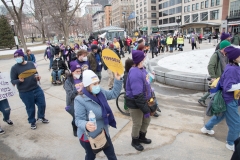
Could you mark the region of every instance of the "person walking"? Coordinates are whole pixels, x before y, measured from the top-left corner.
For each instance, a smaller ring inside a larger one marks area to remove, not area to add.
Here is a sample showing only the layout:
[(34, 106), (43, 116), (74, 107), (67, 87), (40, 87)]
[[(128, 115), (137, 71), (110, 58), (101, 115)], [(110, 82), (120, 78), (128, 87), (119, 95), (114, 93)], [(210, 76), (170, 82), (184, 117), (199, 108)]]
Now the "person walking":
[(218, 116), (214, 115), (205, 125), (201, 130), (202, 133), (206, 133), (211, 135), (214, 134), (213, 127), (225, 118), (228, 128), (228, 133), (226, 141), (226, 148), (232, 151), (234, 151), (234, 141), (239, 137), (240, 131), (240, 118), (238, 110), (238, 100), (240, 96), (240, 92), (239, 91), (237, 95), (238, 99), (237, 100), (234, 96), (234, 91), (231, 91), (234, 85), (238, 85), (240, 81), (240, 70), (239, 66), (240, 60), (240, 49), (232, 46), (230, 46), (225, 49), (225, 52), (227, 52), (227, 56), (229, 60), (229, 64), (225, 67), (224, 71), (220, 79), (220, 85), (222, 89), (222, 95), (224, 100), (226, 104), (226, 111), (219, 115)]
[(166, 40), (164, 36), (162, 36), (161, 39), (162, 52), (164, 53), (165, 49), (164, 49), (166, 46)]
[(19, 78), (20, 74), (29, 70), (36, 69), (35, 65), (31, 62), (27, 61), (24, 60), (24, 54), (22, 50), (23, 49), (19, 49), (14, 52), (14, 58), (17, 63), (16, 64), (12, 66), (10, 74), (12, 84), (17, 86), (18, 92), (19, 90), (19, 95), (21, 99), (25, 105), (28, 116), (28, 121), (31, 125), (31, 129), (35, 129), (37, 128), (36, 124), (35, 113), (35, 104), (38, 107), (37, 120), (42, 122), (46, 124), (50, 122), (45, 118), (45, 116), (46, 105), (44, 93), (40, 86), (38, 85), (38, 81), (40, 81), (41, 77), (39, 76), (37, 72), (34, 74), (26, 78)]
[(152, 36), (150, 38), (150, 49), (152, 53), (152, 58), (154, 58), (154, 55), (155, 53), (157, 57), (157, 50), (156, 46), (157, 48), (157, 43), (156, 39)]
[(76, 61), (72, 61), (70, 65), (71, 65), (70, 67), (71, 73), (67, 78), (63, 86), (66, 92), (66, 108), (65, 108), (68, 113), (73, 117), (72, 124), (73, 130), (73, 134), (76, 138), (77, 136), (77, 127), (75, 123), (74, 105), (74, 100), (76, 96), (82, 93), (83, 84), (82, 83), (82, 72), (81, 67)]
[(196, 34), (192, 33), (192, 34), (189, 39), (189, 45), (191, 42), (192, 50), (194, 50), (194, 46), (197, 50), (196, 42), (198, 41), (198, 38)]
[(47, 44), (47, 48), (45, 49), (44, 58), (46, 61), (46, 56), (48, 58), (50, 62), (49, 67), (49, 72), (51, 69), (52, 65), (55, 53), (55, 49), (51, 46), (49, 42)]
[(24, 55), (24, 59), (27, 61), (32, 61), (30, 62), (36, 63), (36, 59), (34, 55), (34, 53), (33, 55), (30, 49), (27, 49), (26, 51), (26, 55)]
[(121, 54), (123, 59), (125, 57), (123, 49), (124, 47), (123, 41), (121, 40), (121, 36), (120, 38), (119, 36), (118, 41), (120, 45), (120, 56)]
[[(213, 55), (212, 55), (208, 64), (208, 72), (212, 80), (213, 81), (221, 76), (225, 68), (226, 64), (228, 64), (228, 59), (226, 55), (226, 50), (225, 52), (226, 47), (230, 46), (232, 44), (229, 41), (225, 40), (220, 43), (220, 50), (215, 51)], [(211, 94), (208, 92), (206, 92), (203, 97), (201, 97), (198, 101), (198, 103), (205, 107), (207, 106), (205, 102), (208, 97)]]
[(169, 47), (169, 52), (172, 53), (173, 51), (174, 44), (173, 43), (173, 38), (171, 34), (167, 39), (167, 44)]
[[(100, 134), (103, 133), (107, 140), (108, 146), (102, 149), (106, 156), (108, 160), (117, 160), (113, 145), (110, 137), (109, 130), (109, 126), (116, 128), (116, 122), (114, 116), (110, 107), (107, 101), (113, 99), (117, 98), (121, 91), (122, 87), (122, 81), (119, 74), (115, 73), (115, 78), (113, 88), (112, 90), (105, 90), (101, 88), (99, 84), (100, 80), (94, 72), (90, 70), (83, 71), (83, 85), (82, 94), (77, 96), (74, 101), (75, 123), (78, 127), (77, 132), (78, 137), (80, 141), (81, 146), (85, 149), (86, 154), (85, 156), (85, 160), (94, 160), (96, 157), (96, 153), (95, 155), (91, 146), (88, 137), (95, 138)], [(95, 113), (95, 124), (88, 118), (89, 113)]]
[(87, 58), (88, 54), (87, 50), (81, 49), (77, 52), (77, 57), (76, 61), (80, 66), (82, 70), (83, 71), (89, 69), (89, 67), (88, 56)]
[(131, 118), (133, 123), (131, 137), (132, 135), (132, 141), (131, 145), (137, 150), (143, 152), (144, 148), (140, 143), (150, 144), (152, 142), (151, 140), (146, 138), (146, 135), (149, 124), (151, 120), (150, 115), (150, 109), (148, 106), (147, 101), (152, 98), (150, 82), (148, 84), (148, 79), (147, 72), (144, 68), (144, 64), (145, 56), (144, 52), (139, 50), (133, 50), (132, 53), (132, 57), (135, 65), (136, 66), (131, 68), (128, 74), (128, 77), (126, 85), (126, 105), (128, 106)]
[(177, 46), (177, 36), (174, 36), (173, 39), (173, 48), (175, 48), (175, 52), (176, 51), (178, 47)]
[(130, 55), (131, 51), (132, 39), (128, 36), (126, 40), (127, 48), (127, 49)]
[(218, 35), (219, 34), (215, 33), (213, 35), (213, 46), (216, 46), (218, 37)]
[(100, 82), (102, 77), (101, 74), (103, 65), (102, 62), (101, 56), (101, 52), (99, 52), (99, 49), (97, 45), (92, 45), (91, 48), (92, 52), (88, 54), (89, 69), (93, 71), (97, 76), (98, 74), (98, 78), (100, 79)]
[(235, 33), (235, 35), (232, 39), (232, 44), (236, 46), (239, 46), (240, 44), (240, 33)]

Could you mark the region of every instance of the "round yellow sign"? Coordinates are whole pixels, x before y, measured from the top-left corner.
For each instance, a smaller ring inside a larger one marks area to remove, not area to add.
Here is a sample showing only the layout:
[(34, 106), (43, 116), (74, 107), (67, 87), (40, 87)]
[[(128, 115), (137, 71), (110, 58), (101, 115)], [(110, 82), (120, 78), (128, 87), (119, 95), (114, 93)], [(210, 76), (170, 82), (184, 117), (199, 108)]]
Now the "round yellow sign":
[(120, 75), (122, 75), (124, 72), (124, 68), (120, 59), (115, 52), (109, 49), (104, 49), (102, 53), (102, 58), (105, 64), (112, 72), (117, 73)]

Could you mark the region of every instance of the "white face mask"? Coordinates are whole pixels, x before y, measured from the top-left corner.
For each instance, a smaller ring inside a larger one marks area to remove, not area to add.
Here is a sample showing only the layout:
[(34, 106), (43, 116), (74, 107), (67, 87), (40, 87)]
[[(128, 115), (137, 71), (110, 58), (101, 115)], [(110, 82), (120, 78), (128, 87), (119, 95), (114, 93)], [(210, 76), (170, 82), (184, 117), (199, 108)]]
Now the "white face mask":
[(74, 74), (74, 77), (77, 79), (79, 79), (81, 75), (79, 74)]
[(87, 57), (88, 56), (84, 57), (82, 57), (84, 58), (81, 60), (86, 61), (88, 60)]

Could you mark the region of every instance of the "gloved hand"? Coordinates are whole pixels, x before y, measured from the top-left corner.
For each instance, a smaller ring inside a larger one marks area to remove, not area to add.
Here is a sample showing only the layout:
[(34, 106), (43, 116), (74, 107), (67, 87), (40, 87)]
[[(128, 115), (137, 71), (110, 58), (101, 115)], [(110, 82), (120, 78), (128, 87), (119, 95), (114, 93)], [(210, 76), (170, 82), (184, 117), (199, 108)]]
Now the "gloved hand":
[(150, 117), (150, 113), (146, 113), (148, 114), (144, 114), (144, 118), (149, 118)]

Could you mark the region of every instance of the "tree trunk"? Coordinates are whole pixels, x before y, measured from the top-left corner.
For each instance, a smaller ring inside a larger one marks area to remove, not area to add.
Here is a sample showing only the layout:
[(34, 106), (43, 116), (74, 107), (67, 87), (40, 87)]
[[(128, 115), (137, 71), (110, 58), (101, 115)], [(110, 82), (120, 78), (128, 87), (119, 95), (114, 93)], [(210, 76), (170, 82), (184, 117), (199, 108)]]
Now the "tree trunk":
[(64, 41), (66, 45), (69, 45), (69, 27), (67, 23), (64, 28), (64, 37), (65, 37)]
[(43, 45), (45, 43), (46, 39), (45, 35), (45, 31), (43, 25), (42, 26), (42, 37)]
[(20, 36), (21, 41), (25, 52), (26, 52), (27, 48), (25, 40), (23, 33), (22, 26), (20, 22), (18, 25), (18, 29)]

